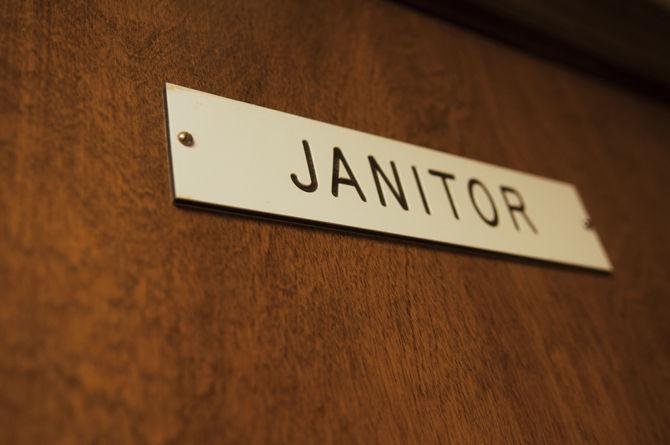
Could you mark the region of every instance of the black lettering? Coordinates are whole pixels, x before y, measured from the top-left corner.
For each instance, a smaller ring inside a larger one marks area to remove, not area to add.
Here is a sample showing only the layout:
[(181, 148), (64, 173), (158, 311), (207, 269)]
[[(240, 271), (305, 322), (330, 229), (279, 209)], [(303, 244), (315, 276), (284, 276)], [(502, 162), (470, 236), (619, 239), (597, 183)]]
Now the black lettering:
[[(498, 214), (493, 200), (489, 192), (483, 184), (478, 180), (473, 178), (469, 181), (468, 185), (469, 193), (471, 201), (477, 212), (482, 219), (485, 223), (491, 226), (498, 226)], [(474, 192), (473, 190), (475, 186), (479, 186), (485, 193), (491, 205), (493, 211), (493, 215), (491, 219), (487, 219), (482, 213), (474, 198)]]
[[(519, 192), (512, 188), (507, 186), (501, 186), (500, 189), (504, 200), (508, 208), (511, 217), (515, 227), (519, 232), (520, 228), (518, 223), (515, 216), (515, 212), (520, 212), (533, 232), (537, 234), (538, 232), (536, 228), (528, 216), (525, 211), (525, 205), (522, 197)], [(516, 198), (517, 204), (511, 204), (508, 198), (508, 194), (513, 194)]]
[(448, 198), (450, 203), (453, 214), (456, 219), (460, 219), (459, 218), (458, 212), (453, 199), (447, 182), (449, 179), (454, 180), (455, 176), (451, 174), (438, 171), (430, 169), (429, 172), (432, 175), (437, 176), (442, 178), (443, 184)]
[(412, 166), (412, 170), (417, 184), (418, 189), (420, 193), (424, 208), (427, 214), (431, 214), (429, 206), (419, 177), (418, 172), (415, 166)]
[[(366, 202), (366, 198), (342, 152), (339, 147), (334, 147), (333, 154), (332, 186), (331, 192), (333, 196), (338, 197), (339, 189), (339, 184), (349, 185), (355, 187), (362, 201)], [(348, 174), (348, 178), (343, 178), (339, 176), (340, 162)]]
[(393, 186), (373, 156), (368, 156), (371, 168), (379, 196), (380, 202), (383, 206), (386, 206), (386, 202), (384, 196), (379, 179), (379, 174), (383, 178), (389, 188), (403, 209), (408, 211), (408, 206), (400, 180), (396, 167), (392, 160), (390, 163), (395, 179), (397, 191)]
[(310, 148), (308, 143), (305, 139), (302, 142), (311, 182), (307, 185), (302, 184), (295, 173), (292, 173), (290, 177), (295, 185), (302, 190), (310, 193), (315, 191), (318, 187), (318, 182), (313, 161)]

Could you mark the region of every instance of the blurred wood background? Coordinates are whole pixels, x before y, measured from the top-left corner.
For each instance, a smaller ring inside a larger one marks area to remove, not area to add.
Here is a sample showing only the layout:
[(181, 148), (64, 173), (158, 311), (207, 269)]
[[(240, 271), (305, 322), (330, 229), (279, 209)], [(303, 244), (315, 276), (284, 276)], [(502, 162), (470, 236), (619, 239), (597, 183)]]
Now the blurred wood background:
[[(670, 441), (670, 202), (667, 198), (670, 166), (670, 111), (666, 105), (518, 50), (403, 5), (378, 0), (181, 2), (2, 2), (0, 12), (0, 443), (460, 443), (537, 442), (666, 443)], [(172, 203), (161, 90), (166, 81), (236, 99), (573, 183), (577, 185), (616, 270), (611, 275), (479, 255), (175, 207)]]
[(561, 62), (607, 81), (614, 82), (654, 98), (670, 103), (670, 0), (640, 0), (629, 2), (613, 0), (545, 0), (541, 1), (527, 0), (402, 0), (408, 4), (479, 31), (541, 57)]

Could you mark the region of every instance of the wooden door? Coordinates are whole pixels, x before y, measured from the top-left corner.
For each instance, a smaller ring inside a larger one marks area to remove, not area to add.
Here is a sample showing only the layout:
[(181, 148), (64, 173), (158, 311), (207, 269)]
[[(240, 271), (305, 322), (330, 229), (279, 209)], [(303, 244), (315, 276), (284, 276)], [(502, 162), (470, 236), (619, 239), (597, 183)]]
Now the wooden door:
[[(661, 443), (670, 441), (670, 212), (667, 181), (670, 168), (670, 113), (668, 106), (534, 57), (405, 6), (380, 0), (181, 2), (3, 2), (0, 38), (0, 443), (455, 443), (542, 442)], [(611, 275), (228, 215), (176, 208), (172, 203), (161, 90), (166, 81), (275, 109), (573, 183), (577, 185), (615, 267)]]

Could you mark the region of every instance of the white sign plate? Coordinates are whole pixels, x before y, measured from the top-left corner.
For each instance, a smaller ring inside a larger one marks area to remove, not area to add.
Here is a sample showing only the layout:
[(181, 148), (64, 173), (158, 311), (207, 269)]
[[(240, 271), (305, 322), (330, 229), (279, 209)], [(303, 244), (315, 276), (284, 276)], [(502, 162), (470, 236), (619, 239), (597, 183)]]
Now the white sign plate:
[[(467, 247), (607, 271), (612, 267), (595, 231), (588, 227), (588, 216), (576, 189), (573, 185), (288, 114), (174, 85), (166, 84), (166, 101), (175, 203), (216, 207), (388, 235)], [(180, 142), (179, 132), (189, 132), (193, 141)]]

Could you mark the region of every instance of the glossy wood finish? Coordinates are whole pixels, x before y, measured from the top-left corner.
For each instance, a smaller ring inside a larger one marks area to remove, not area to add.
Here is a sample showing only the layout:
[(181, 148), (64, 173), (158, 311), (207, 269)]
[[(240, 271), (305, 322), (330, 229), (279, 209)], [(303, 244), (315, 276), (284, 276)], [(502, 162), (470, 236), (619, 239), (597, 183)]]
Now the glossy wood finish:
[[(670, 111), (644, 99), (526, 55), (400, 5), (378, 1), (333, 2), (188, 2), (137, 6), (136, 2), (1, 3), (0, 87), (0, 443), (287, 443), (304, 442), (351, 443), (538, 442), (667, 443), (670, 439), (670, 213), (667, 182), (670, 169)], [(173, 207), (165, 139), (162, 88), (165, 81), (566, 181), (576, 183), (613, 262), (613, 276)]]

